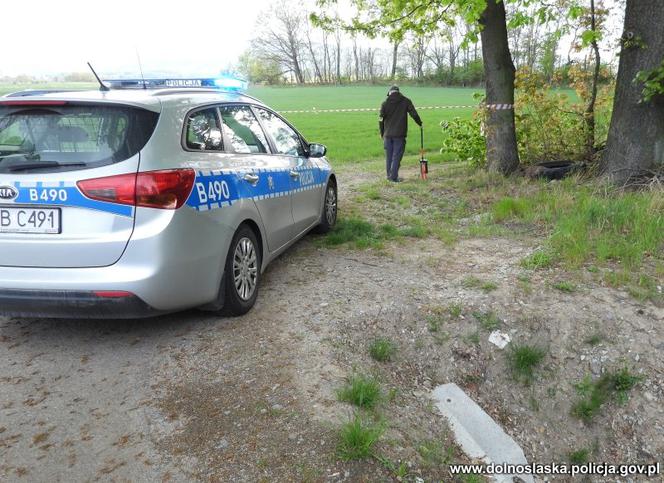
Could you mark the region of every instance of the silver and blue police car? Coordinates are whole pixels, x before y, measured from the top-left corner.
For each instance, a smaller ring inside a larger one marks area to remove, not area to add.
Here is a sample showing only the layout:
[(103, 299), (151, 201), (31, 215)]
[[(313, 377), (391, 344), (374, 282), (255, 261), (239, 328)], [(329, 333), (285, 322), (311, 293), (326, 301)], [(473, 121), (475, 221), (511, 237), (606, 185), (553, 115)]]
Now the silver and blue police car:
[(256, 99), (226, 87), (217, 79), (155, 79), (136, 81), (106, 81), (100, 90), (75, 92), (25, 91), (0, 98), (0, 314), (15, 316), (125, 318), (148, 316), (195, 307), (235, 315), (246, 313), (256, 302), (261, 275), (267, 264), (313, 228), (325, 233), (335, 225), (337, 213), (337, 182), (322, 144), (309, 144), (299, 132), (280, 115)]

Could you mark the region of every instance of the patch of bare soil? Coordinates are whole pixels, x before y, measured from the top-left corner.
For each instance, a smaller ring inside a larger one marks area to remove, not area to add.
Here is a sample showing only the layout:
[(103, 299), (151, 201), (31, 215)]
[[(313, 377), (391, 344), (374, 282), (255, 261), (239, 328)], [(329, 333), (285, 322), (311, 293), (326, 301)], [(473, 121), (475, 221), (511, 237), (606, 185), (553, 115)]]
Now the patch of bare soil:
[[(535, 242), (494, 239), (466, 240), (451, 248), (429, 239), (387, 246), (387, 255), (363, 251), (316, 248), (308, 237), (271, 265), (264, 276), (257, 306), (248, 315), (237, 319), (220, 319), (171, 349), (172, 357), (159, 369), (157, 412), (161, 430), (152, 436), (161, 453), (192, 478), (209, 481), (383, 481), (397, 478), (395, 468), (402, 462), (406, 480), (451, 481), (446, 463), (465, 460), (427, 394), (437, 385), (455, 381), (522, 446), (529, 461), (538, 463), (567, 462), (571, 451), (588, 449), (593, 462), (639, 463), (656, 462), (664, 452), (664, 310), (648, 303), (639, 303), (622, 291), (594, 285), (590, 278), (553, 269), (525, 274), (518, 262), (536, 248)], [(352, 373), (371, 373), (380, 378), (385, 396), (377, 412), (388, 429), (374, 451), (385, 460), (341, 461), (336, 456), (339, 426), (353, 414), (353, 407), (337, 401), (336, 391)], [(604, 372), (625, 367), (643, 378), (625, 404), (609, 401), (589, 425), (571, 415), (571, 407), (579, 398), (575, 385), (588, 376), (596, 379)], [(546, 349), (546, 356), (530, 386), (514, 380), (506, 355), (514, 344), (532, 344)], [(373, 362), (367, 348), (375, 337), (389, 337), (399, 348), (392, 362)], [(495, 314), (500, 330), (509, 334), (513, 343), (502, 351), (488, 341), (490, 330), (481, 315)], [(577, 289), (570, 294), (552, 287), (556, 281), (574, 279)], [(495, 284), (496, 288), (468, 282), (468, 276)]]

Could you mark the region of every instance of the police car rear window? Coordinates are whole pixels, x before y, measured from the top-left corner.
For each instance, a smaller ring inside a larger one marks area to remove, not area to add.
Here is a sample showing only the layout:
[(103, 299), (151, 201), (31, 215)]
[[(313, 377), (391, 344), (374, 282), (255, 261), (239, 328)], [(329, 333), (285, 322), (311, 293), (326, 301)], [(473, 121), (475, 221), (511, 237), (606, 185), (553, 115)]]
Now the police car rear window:
[(91, 168), (115, 163), (131, 158), (143, 148), (153, 133), (159, 114), (138, 108), (118, 105), (64, 105), (23, 105), (0, 106), (0, 173), (45, 172)]

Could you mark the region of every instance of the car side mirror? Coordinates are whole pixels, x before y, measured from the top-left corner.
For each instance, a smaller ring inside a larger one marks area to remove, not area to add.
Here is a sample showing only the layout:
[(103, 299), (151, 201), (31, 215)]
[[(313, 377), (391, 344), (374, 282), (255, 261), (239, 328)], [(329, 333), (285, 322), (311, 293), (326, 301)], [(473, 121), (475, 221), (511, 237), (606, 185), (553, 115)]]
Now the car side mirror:
[(325, 145), (314, 143), (310, 144), (309, 145), (309, 157), (316, 158), (322, 157), (326, 155), (327, 149)]

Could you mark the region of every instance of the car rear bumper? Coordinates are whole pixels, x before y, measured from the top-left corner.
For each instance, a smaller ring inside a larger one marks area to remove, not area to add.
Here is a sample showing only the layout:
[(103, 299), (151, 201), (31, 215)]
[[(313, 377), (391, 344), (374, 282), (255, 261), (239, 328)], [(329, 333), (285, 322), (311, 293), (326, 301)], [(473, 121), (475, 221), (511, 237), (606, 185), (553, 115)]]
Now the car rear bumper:
[(15, 317), (73, 318), (109, 319), (107, 318), (121, 319), (150, 317), (166, 313), (153, 308), (133, 293), (99, 295), (99, 292), (89, 291), (49, 290), (30, 290), (0, 289), (0, 305), (2, 314)]

